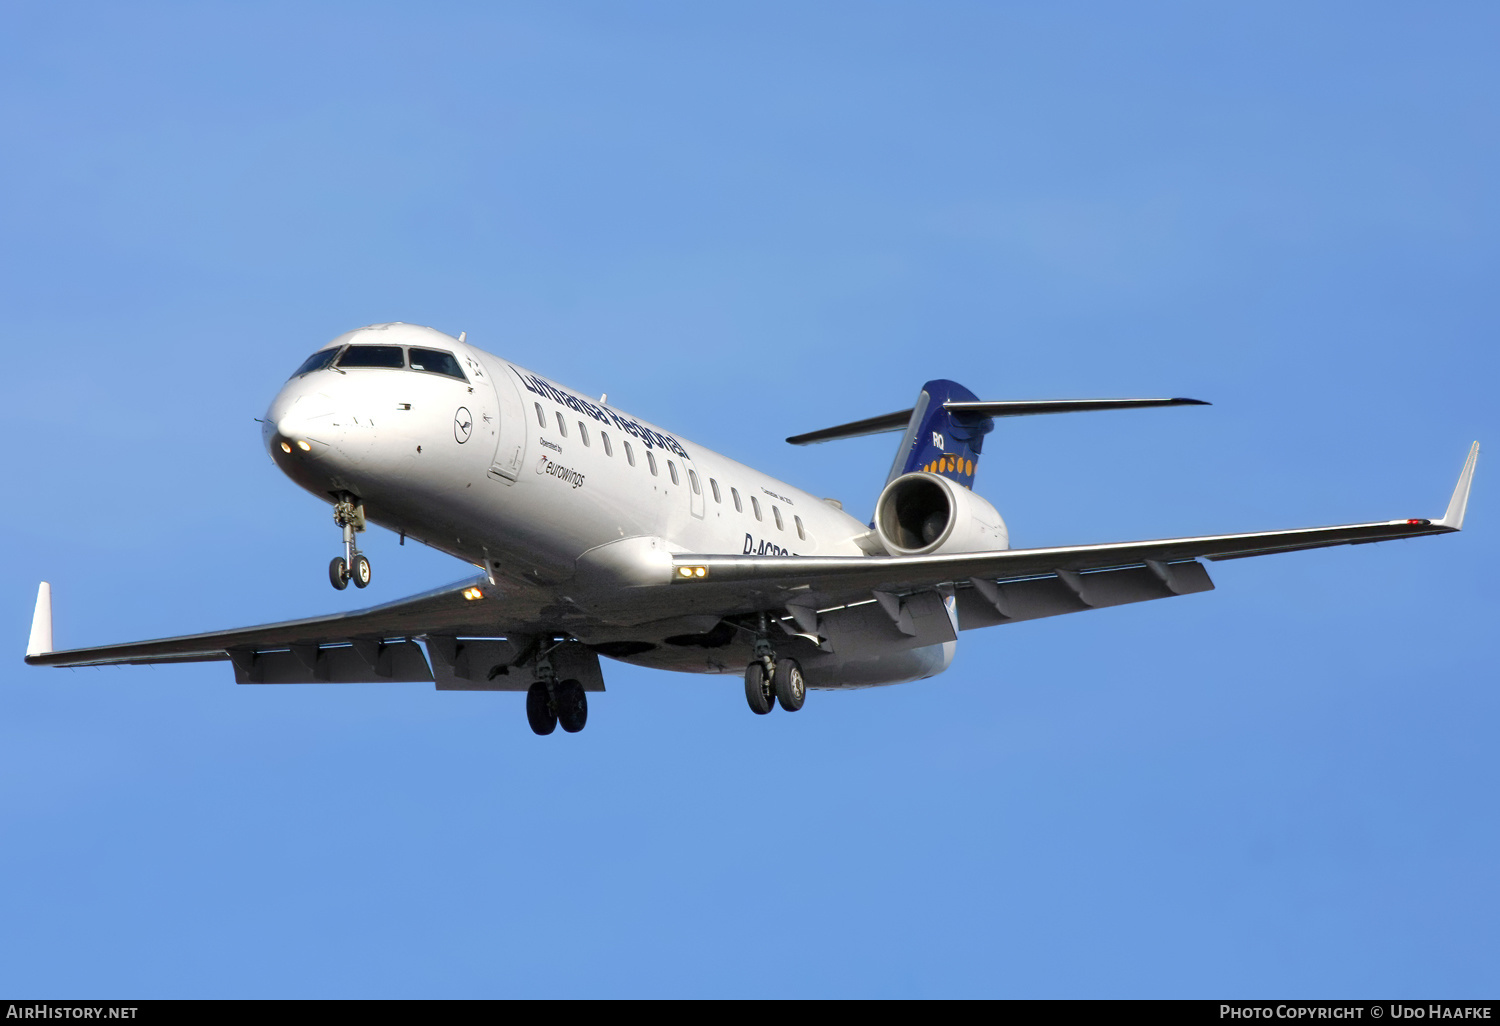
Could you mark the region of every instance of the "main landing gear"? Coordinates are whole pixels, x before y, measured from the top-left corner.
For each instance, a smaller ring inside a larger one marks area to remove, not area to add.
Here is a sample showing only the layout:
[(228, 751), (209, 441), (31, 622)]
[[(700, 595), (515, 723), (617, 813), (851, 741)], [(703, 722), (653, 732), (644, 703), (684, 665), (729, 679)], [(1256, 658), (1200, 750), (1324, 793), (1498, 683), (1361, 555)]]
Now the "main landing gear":
[(363, 505), (357, 505), (346, 495), (335, 504), (333, 512), (335, 523), (342, 529), (345, 555), (333, 559), (329, 565), (330, 582), (335, 589), (344, 590), (352, 580), (356, 587), (362, 589), (369, 585), (372, 575), (370, 562), (357, 548), (355, 538), (357, 532), (362, 532), (367, 528)]
[(799, 662), (789, 657), (778, 657), (769, 641), (768, 619), (763, 613), (754, 649), (754, 656), (745, 671), (745, 687), (747, 702), (752, 712), (762, 716), (770, 712), (778, 702), (788, 713), (802, 709), (806, 696), (806, 686)]
[(537, 662), (537, 670), (542, 679), (531, 685), (527, 692), (526, 711), (528, 722), (534, 733), (544, 736), (552, 733), (559, 724), (567, 733), (578, 733), (586, 724), (588, 712), (586, 694), (581, 683), (575, 679), (557, 680), (549, 657), (542, 655)]

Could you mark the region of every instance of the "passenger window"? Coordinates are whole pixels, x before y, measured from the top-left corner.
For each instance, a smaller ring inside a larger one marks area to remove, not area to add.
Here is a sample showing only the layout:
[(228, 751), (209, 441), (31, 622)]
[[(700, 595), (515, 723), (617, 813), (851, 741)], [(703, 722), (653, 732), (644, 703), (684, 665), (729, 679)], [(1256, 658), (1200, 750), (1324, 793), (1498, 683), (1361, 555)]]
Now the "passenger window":
[(778, 530), (784, 531), (784, 523), (779, 508), (774, 505), (772, 507), (774, 520)]
[(667, 460), (667, 464), (670, 476), (673, 484), (676, 485), (680, 484), (676, 467), (674, 461), (670, 460)]
[(710, 485), (714, 500), (717, 503), (722, 503), (722, 500), (719, 486), (716, 480), (711, 478), (710, 481)]
[(339, 347), (335, 347), (318, 351), (308, 358), (293, 374), (293, 378), (328, 367), (339, 354)]
[(545, 429), (547, 425), (546, 423), (544, 411), (539, 403), (534, 403), (534, 406), (540, 428), (541, 427)]
[(800, 516), (794, 515), (794, 522), (799, 539), (805, 541), (807, 537)]
[(753, 514), (756, 520), (759, 521), (763, 519), (759, 502), (757, 497), (753, 496), (751, 498), (751, 503)]
[(413, 347), (409, 351), (410, 365), (412, 369), (445, 375), (463, 381), (467, 381), (457, 359), (449, 352)]
[(737, 512), (743, 512), (743, 508), (740, 495), (736, 488), (731, 487), (731, 494), (734, 506)]
[(631, 444), (628, 440), (625, 440), (623, 444), (628, 464), (632, 467), (636, 466), (636, 461)]
[(345, 350), (337, 365), (341, 367), (404, 368), (406, 364), (403, 350), (400, 346), (380, 345), (352, 345)]
[(658, 476), (658, 470), (653, 451), (648, 449), (646, 453), (648, 465), (651, 474), (654, 476)]
[(586, 426), (579, 420), (578, 425), (582, 442), (587, 447), (591, 446)]
[(696, 473), (693, 469), (689, 468), (688, 474), (690, 485), (694, 494), (701, 494), (701, 488)]
[(565, 421), (562, 414), (556, 411), (555, 416), (558, 429), (562, 437), (567, 438), (567, 430)]
[(601, 431), (601, 439), (606, 456), (612, 456), (612, 446), (607, 432)]

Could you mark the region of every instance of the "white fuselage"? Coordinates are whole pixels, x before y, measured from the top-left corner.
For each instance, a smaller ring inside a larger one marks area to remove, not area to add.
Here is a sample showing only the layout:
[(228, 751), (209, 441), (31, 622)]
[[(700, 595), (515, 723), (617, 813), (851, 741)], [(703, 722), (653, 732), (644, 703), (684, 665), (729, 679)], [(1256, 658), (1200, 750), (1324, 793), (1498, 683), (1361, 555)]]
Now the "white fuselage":
[[(669, 553), (735, 553), (861, 556), (868, 527), (820, 498), (430, 328), (397, 323), (361, 329), (336, 339), (326, 349), (347, 344), (420, 346), (455, 354), (467, 380), (409, 368), (329, 367), (292, 377), (267, 411), (263, 434), (273, 460), (296, 483), (329, 502), (348, 496), (363, 504), (367, 520), (489, 570), (517, 608), (532, 608), (537, 618), (577, 624), (570, 631), (589, 643), (644, 636), (627, 609), (611, 609), (607, 599), (591, 605), (577, 586), (578, 571), (593, 560), (628, 577), (643, 546)], [(941, 652), (905, 655), (895, 664), (825, 683), (870, 684), (929, 675), (946, 666), (953, 646)], [(706, 659), (701, 649), (643, 654), (629, 661), (700, 672), (740, 672), (737, 653)], [(712, 629), (718, 616), (679, 617), (655, 631), (688, 634)]]

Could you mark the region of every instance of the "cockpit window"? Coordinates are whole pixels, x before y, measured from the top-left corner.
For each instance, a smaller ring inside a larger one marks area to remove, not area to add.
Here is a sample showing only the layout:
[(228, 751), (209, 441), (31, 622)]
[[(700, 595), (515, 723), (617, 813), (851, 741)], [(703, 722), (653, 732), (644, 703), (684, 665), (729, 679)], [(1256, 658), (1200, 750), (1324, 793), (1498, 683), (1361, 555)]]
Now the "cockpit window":
[(413, 347), (409, 351), (411, 368), (445, 375), (461, 380), (467, 380), (457, 359), (449, 352)]
[(386, 345), (351, 345), (344, 352), (338, 363), (339, 367), (359, 367), (404, 368), (405, 360), (402, 347)]
[(335, 347), (318, 351), (308, 358), (293, 374), (293, 378), (328, 367), (339, 353), (339, 347)]

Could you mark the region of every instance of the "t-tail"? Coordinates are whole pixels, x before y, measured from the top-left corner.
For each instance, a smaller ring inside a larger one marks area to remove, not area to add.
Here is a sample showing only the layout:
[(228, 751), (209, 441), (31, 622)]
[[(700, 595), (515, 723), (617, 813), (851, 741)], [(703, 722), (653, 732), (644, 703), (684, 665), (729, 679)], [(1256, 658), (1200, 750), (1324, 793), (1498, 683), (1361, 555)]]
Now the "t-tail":
[(948, 379), (936, 379), (925, 383), (913, 408), (788, 438), (788, 443), (802, 445), (886, 432), (905, 431), (886, 482), (915, 471), (936, 473), (972, 489), (985, 436), (993, 429), (993, 419), (1000, 417), (1118, 409), (1209, 404), (1200, 400), (1185, 398), (1006, 401), (983, 401), (963, 386)]

